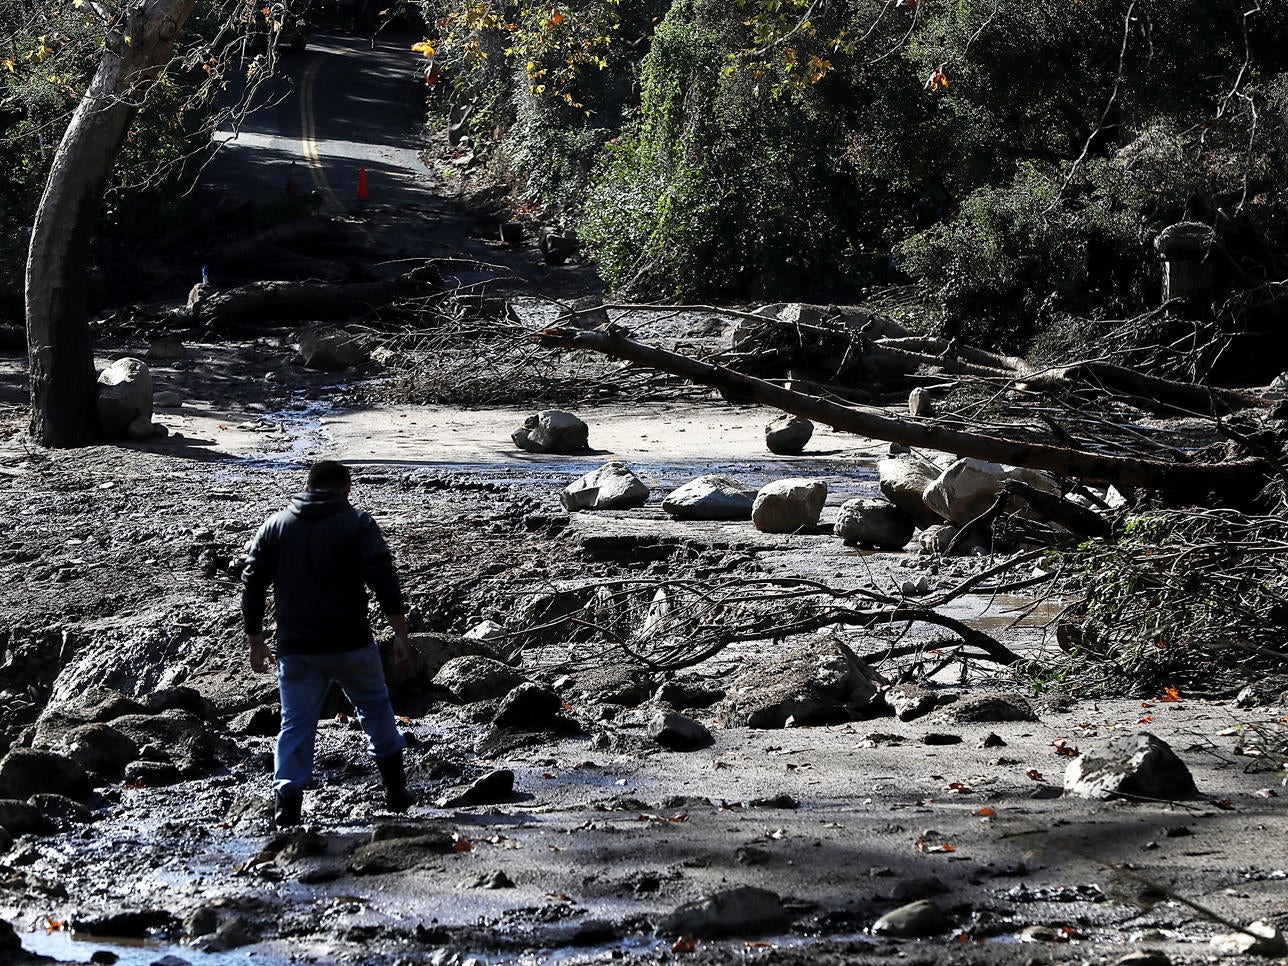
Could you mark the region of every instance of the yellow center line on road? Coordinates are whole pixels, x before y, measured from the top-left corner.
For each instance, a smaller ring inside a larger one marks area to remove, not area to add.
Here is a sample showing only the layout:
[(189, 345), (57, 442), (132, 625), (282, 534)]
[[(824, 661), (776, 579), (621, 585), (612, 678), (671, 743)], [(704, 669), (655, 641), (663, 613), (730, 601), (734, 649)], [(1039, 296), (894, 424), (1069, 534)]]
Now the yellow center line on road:
[(302, 76), (300, 84), (300, 118), (302, 151), (316, 189), (320, 191), (328, 208), (343, 209), (342, 205), (329, 184), (321, 160), (315, 136), (316, 131), (314, 116), (314, 92), (315, 78), (324, 60), (319, 54), (313, 58)]
[[(348, 209), (338, 198), (331, 187), (325, 173), (317, 143), (314, 107), (315, 81), (326, 55), (316, 54), (300, 79), (300, 109), (301, 145), (305, 160), (315, 187), (322, 195), (324, 207), (335, 212), (344, 212)], [(368, 228), (364, 224), (358, 229), (369, 244), (374, 240)]]

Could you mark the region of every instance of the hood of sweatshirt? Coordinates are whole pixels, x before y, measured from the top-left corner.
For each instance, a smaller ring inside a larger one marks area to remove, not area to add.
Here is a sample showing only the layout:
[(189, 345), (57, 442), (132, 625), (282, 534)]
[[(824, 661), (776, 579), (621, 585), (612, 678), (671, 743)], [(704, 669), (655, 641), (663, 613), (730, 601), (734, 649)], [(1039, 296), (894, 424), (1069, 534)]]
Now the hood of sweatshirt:
[(349, 502), (346, 496), (327, 492), (304, 492), (293, 495), (289, 507), (293, 514), (307, 520), (317, 520), (331, 515), (349, 506)]

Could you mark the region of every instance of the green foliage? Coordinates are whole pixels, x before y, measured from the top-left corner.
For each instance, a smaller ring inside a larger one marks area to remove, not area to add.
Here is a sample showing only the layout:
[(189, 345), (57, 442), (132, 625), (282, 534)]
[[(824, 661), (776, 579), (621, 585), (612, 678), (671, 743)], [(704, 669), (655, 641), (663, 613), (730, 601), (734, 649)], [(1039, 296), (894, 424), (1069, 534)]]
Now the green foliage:
[(1242, 665), (1239, 676), (1277, 667), (1285, 627), (1288, 623), (1288, 570), (1285, 552), (1287, 532), (1281, 517), (1252, 516), (1230, 511), (1158, 511), (1129, 518), (1115, 542), (1089, 541), (1072, 554), (1069, 562), (1079, 568), (1085, 593), (1084, 619), (1069, 647), (1075, 679), (1085, 682), (1097, 676), (1110, 680), (1177, 684), (1184, 681), (1208, 688), (1219, 684), (1216, 676)]
[[(532, 194), (571, 205), (594, 161), (582, 227), (610, 284), (675, 295), (785, 295), (797, 288), (896, 280), (911, 272), (941, 329), (1014, 349), (1067, 312), (1132, 312), (1152, 302), (1156, 263), (1147, 241), (1198, 203), (1213, 219), (1218, 208), (1276, 240), (1285, 235), (1285, 208), (1271, 187), (1287, 173), (1285, 10), (1278, 4), (1250, 8), (1192, 0), (1051, 0), (1021, 5), (982, 0), (811, 3), (807, 0), (675, 0), (671, 4), (585, 0), (564, 6), (434, 0), (429, 6), (510, 24), (497, 54), (460, 56), (459, 84), (484, 91), (468, 72), (485, 71), (514, 139), (504, 154)], [(649, 35), (648, 9), (665, 10), (641, 64), (631, 58)], [(455, 50), (486, 46), (487, 30), (473, 30)], [(612, 90), (612, 108), (589, 102), (595, 89)], [(628, 95), (638, 69), (638, 105)], [(589, 46), (574, 57), (576, 36)]]
[(1140, 300), (1149, 252), (1138, 217), (1143, 190), (1130, 173), (1099, 160), (1085, 166), (1085, 177), (1073, 191), (1066, 188), (1047, 169), (1025, 164), (1010, 185), (977, 189), (962, 203), (956, 216), (910, 238), (896, 249), (905, 270), (919, 282), (938, 311), (936, 328), (944, 334), (1007, 351), (1021, 351), (1035, 334), (1036, 327), (1060, 316), (1125, 311)]
[(751, 70), (727, 71), (729, 50), (745, 41), (747, 28), (719, 3), (676, 4), (659, 26), (642, 69), (642, 98), (638, 124), (610, 148), (587, 202), (582, 234), (594, 247), (606, 280), (615, 287), (633, 287), (666, 295), (767, 293), (819, 282), (837, 266), (836, 253), (848, 245), (843, 229), (853, 176), (844, 157), (843, 132), (790, 87), (773, 94), (764, 75)]
[[(99, 61), (104, 25), (100, 12), (87, 3), (73, 2), (33, 6), (23, 0), (0, 0), (0, 22), (10, 26), (0, 38), (0, 229), (0, 321), (17, 323), (23, 318), (22, 292), (28, 234), (59, 142)], [(219, 72), (210, 67), (219, 60), (208, 51), (198, 67), (174, 67), (148, 89), (146, 106), (137, 116), (120, 151), (105, 199), (102, 230), (128, 233), (144, 231), (166, 218), (181, 193), (181, 162), (206, 145)], [(218, 12), (212, 7), (189, 22), (194, 29), (214, 33), (219, 25)]]

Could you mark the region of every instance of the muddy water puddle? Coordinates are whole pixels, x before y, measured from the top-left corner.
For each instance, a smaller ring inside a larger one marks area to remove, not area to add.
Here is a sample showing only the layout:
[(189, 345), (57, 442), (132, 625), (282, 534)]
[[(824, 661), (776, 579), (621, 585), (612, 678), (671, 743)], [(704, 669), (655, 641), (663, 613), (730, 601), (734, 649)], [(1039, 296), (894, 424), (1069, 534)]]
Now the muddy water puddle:
[(62, 962), (90, 963), (95, 953), (107, 952), (117, 957), (113, 962), (118, 966), (151, 966), (168, 956), (183, 962), (197, 961), (206, 966), (244, 966), (248, 963), (257, 963), (266, 966), (283, 966), (293, 960), (286, 956), (274, 956), (259, 950), (237, 950), (225, 952), (209, 952), (170, 943), (145, 940), (126, 941), (116, 938), (104, 938), (63, 930), (51, 931), (39, 928), (27, 933), (18, 932), (25, 950), (35, 954), (53, 957)]

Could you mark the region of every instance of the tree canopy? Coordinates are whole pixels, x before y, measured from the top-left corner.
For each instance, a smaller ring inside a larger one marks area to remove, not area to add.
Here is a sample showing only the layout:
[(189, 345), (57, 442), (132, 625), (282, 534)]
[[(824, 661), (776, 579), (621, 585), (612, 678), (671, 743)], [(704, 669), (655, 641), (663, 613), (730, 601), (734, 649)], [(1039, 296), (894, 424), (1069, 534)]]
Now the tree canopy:
[[(1059, 313), (1133, 311), (1157, 299), (1152, 238), (1164, 226), (1186, 218), (1282, 241), (1288, 83), (1283, 5), (1181, 0), (1050, 0), (1018, 5), (988, 0), (739, 0), (585, 0), (564, 4), (426, 1), (426, 13), (440, 33), (431, 42), (456, 105), (473, 104), (479, 132), (503, 131), (493, 155), (534, 200), (561, 205), (589, 242), (612, 287), (654, 296), (783, 297), (795, 291), (916, 282), (944, 331), (1023, 340)], [(1288, 266), (1245, 247), (1239, 270), (1255, 278), (1281, 277)]]

